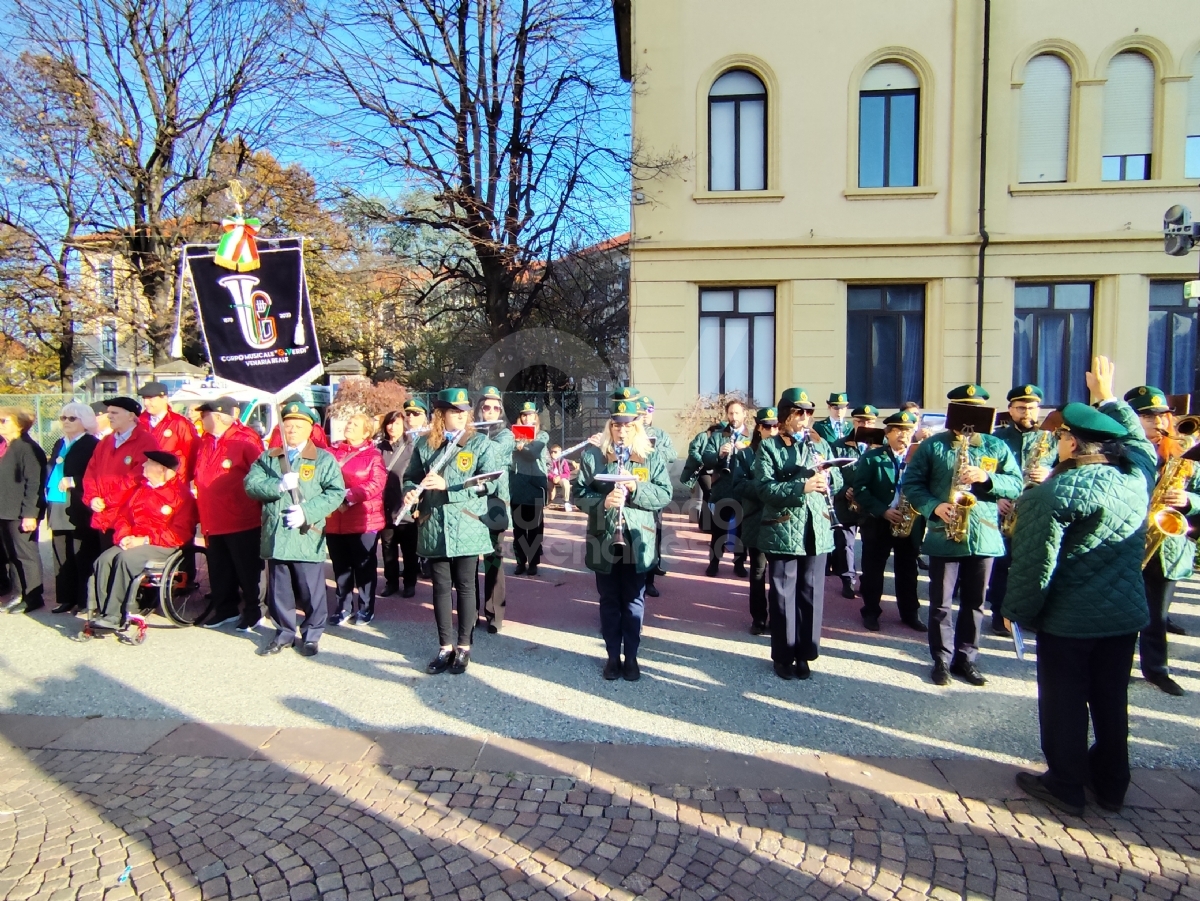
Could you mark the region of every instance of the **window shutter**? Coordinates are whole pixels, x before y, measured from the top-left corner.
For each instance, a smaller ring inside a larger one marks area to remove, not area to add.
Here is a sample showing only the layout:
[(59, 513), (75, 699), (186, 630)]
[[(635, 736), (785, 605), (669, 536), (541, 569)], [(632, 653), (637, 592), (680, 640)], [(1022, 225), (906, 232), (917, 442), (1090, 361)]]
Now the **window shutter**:
[(1026, 66), (1020, 101), (1020, 156), (1019, 183), (1066, 182), (1067, 176), (1069, 129), (1072, 80), (1070, 68), (1064, 60), (1052, 54), (1043, 54), (1033, 58)]
[(1192, 79), (1189, 86), (1189, 100), (1187, 122), (1187, 136), (1200, 136), (1200, 53), (1193, 59), (1192, 70)]
[(894, 62), (876, 64), (864, 76), (860, 87), (860, 91), (895, 90), (903, 90), (920, 88), (916, 74), (906, 65)]
[(1154, 93), (1155, 72), (1153, 64), (1145, 55), (1135, 52), (1124, 52), (1116, 55), (1110, 62), (1105, 90), (1102, 156), (1117, 156), (1151, 154), (1153, 145)]

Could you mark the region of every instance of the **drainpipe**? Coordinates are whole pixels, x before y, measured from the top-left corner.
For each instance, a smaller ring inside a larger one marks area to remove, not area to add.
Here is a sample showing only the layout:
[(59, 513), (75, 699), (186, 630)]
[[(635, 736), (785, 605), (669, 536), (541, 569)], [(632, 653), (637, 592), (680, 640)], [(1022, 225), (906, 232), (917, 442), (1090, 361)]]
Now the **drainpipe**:
[(984, 312), (985, 262), (989, 239), (985, 221), (986, 207), (986, 184), (988, 137), (989, 65), (990, 53), (991, 0), (984, 0), (983, 53), (983, 65), (981, 95), (981, 141), (979, 159), (978, 231), (980, 242), (978, 254), (977, 289), (976, 352), (975, 377), (976, 384), (982, 384)]

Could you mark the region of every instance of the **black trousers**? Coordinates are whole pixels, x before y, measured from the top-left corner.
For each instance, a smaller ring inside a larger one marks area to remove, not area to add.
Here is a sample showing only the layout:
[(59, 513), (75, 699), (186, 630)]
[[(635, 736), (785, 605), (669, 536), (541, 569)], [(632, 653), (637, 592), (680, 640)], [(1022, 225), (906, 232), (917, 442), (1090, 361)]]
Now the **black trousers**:
[[(263, 562), (259, 555), (261, 528), (255, 528), (234, 533), (206, 536), (208, 569), (215, 609), (222, 619), (238, 615), (240, 607), (240, 625), (250, 626), (258, 622), (261, 616), (260, 595), (260, 584)], [(241, 599), (239, 606), (239, 590)]]
[(56, 531), (52, 532), (52, 545), (55, 567), (55, 588), (58, 604), (83, 609), (87, 606), (87, 584), (99, 553), (98, 533), (90, 528)]
[(833, 527), (834, 549), (829, 560), (832, 573), (844, 579), (848, 578), (853, 580), (856, 574), (855, 557), (855, 543), (858, 531), (858, 525), (840, 524)]
[(386, 585), (399, 585), (401, 580), (401, 559), (403, 562), (403, 586), (414, 587), (419, 577), (419, 559), (417, 553), (418, 525), (414, 522), (408, 522), (403, 524), (386, 528), (379, 532), (380, 545), (385, 581)]
[(914, 619), (919, 613), (918, 584), (918, 548), (911, 535), (906, 537), (892, 536), (892, 524), (885, 519), (872, 517), (861, 525), (862, 549), (862, 572), (860, 589), (863, 600), (862, 616), (880, 617), (882, 611), (881, 604), (884, 585), (884, 571), (890, 555), (894, 557), (893, 569), (897, 607), (902, 620)]
[(483, 585), (482, 594), (478, 595), (482, 606), (482, 612), (487, 621), (498, 628), (502, 627), (506, 605), (506, 587), (503, 552), (505, 531), (493, 530), (490, 533), (492, 544), (492, 552), (483, 556)]
[(710, 560), (714, 564), (721, 560), (726, 545), (732, 535), (732, 545), (735, 565), (746, 561), (746, 549), (741, 540), (741, 505), (736, 499), (729, 498), (714, 502), (711, 527)]
[(767, 554), (770, 579), (769, 595), (771, 640), (771, 657), (774, 662), (787, 664), (818, 659), (822, 620), (826, 555), (786, 556)]
[(350, 612), (374, 615), (378, 561), (375, 545), (378, 532), (370, 531), (356, 534), (326, 534), (328, 551), (335, 579), (335, 601), (333, 612), (341, 615), (344, 611), (347, 599), (351, 597)]
[(7, 520), (0, 520), (0, 539), (7, 558), (11, 590), (19, 589), (27, 610), (44, 605), (43, 586), (43, 572), (38, 543), (38, 528), (26, 533), (20, 530), (20, 520)]
[(712, 472), (702, 472), (697, 477), (697, 483), (700, 487), (702, 498), (702, 502), (705, 508), (710, 501), (712, 484)]
[[(1130, 781), (1128, 754), (1128, 685), (1136, 636), (1132, 634), (1096, 639), (1062, 637), (1039, 631), (1037, 639), (1037, 679), (1041, 744), (1049, 769), (1041, 780), (1054, 795), (1069, 803), (1081, 805), (1085, 802), (1084, 787), (1090, 780), (1098, 796), (1106, 802), (1122, 803)], [(1096, 742), (1089, 749), (1087, 744), (1089, 715)]]
[(1008, 573), (1012, 560), (1010, 539), (1004, 538), (1005, 552), (1003, 557), (995, 558), (986, 594), (986, 606), (993, 616), (1002, 616), (1002, 607), (1007, 588)]
[(540, 499), (530, 504), (512, 504), (513, 548), (517, 563), (537, 566), (541, 559), (544, 528), (544, 501)]
[(164, 560), (176, 550), (146, 544), (125, 550), (115, 545), (99, 555), (87, 586), (87, 604), (89, 612), (114, 624), (124, 624), (129, 606), (134, 602), (140, 588), (146, 563), (152, 560)]
[[(434, 610), (440, 645), (444, 647), (456, 645), (467, 647), (471, 646), (477, 615), (476, 586), (477, 555), (448, 558), (431, 558), (432, 579)], [(456, 596), (458, 620), (457, 629), (457, 643), (453, 619), (455, 608), (451, 595), (452, 588)]]
[[(978, 658), (978, 635), (982, 620), (982, 606), (994, 558), (979, 556), (949, 557), (930, 557), (930, 602), (928, 630), (931, 659), (950, 665), (956, 655), (973, 662)], [(954, 624), (950, 619), (950, 609), (956, 582), (959, 590), (959, 612)]]
[(640, 636), (644, 615), (646, 574), (637, 572), (635, 564), (628, 562), (615, 562), (612, 566), (609, 573), (595, 573), (600, 609), (601, 631), (609, 660), (620, 659), (623, 650), (626, 659), (636, 659), (640, 643)]
[[(304, 642), (319, 642), (327, 622), (328, 604), (323, 563), (294, 561), (268, 560), (267, 564), (269, 577), (269, 606), (278, 630), (272, 642), (279, 644), (292, 644), (300, 632)], [(306, 615), (302, 625), (298, 625), (297, 608)]]
[(1142, 573), (1149, 607), (1150, 623), (1141, 631), (1139, 639), (1139, 652), (1141, 671), (1146, 676), (1168, 674), (1168, 658), (1166, 621), (1177, 583), (1164, 577), (1160, 555), (1156, 554)]
[(750, 573), (749, 586), (749, 606), (752, 623), (766, 625), (769, 621), (769, 607), (767, 595), (767, 583), (768, 563), (767, 554), (754, 548), (748, 548), (748, 557)]

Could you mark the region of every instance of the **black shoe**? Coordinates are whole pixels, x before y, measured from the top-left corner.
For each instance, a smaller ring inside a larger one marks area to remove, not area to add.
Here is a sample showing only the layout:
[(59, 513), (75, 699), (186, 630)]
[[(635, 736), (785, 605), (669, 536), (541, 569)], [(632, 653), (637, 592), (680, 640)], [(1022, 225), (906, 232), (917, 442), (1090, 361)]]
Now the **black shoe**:
[(914, 631), (927, 632), (928, 628), (926, 623), (918, 615), (910, 617), (902, 618), (902, 623), (906, 625)]
[(527, 569), (527, 574), (530, 576), (536, 576), (537, 574), (538, 564), (530, 564)]
[(948, 672), (961, 678), (965, 681), (975, 686), (982, 686), (986, 684), (986, 679), (975, 664), (964, 658), (960, 658), (959, 660), (952, 662)]
[(448, 649), (440, 649), (437, 655), (427, 666), (427, 674), (440, 674), (449, 668), (452, 664), (454, 660), (454, 648)]
[(705, 574), (708, 577), (716, 577), (718, 574), (719, 564), (715, 561), (710, 563), (706, 569)]
[(612, 658), (607, 661), (603, 670), (603, 678), (608, 681), (615, 681), (621, 676), (622, 666), (620, 658)]
[(415, 586), (411, 585), (405, 585), (402, 589), (400, 595), (403, 598), (411, 598), (415, 596)]
[(656, 598), (660, 596), (660, 592), (653, 583), (647, 583), (645, 590), (645, 596)]
[(660, 567), (662, 566), (657, 566), (652, 570), (652, 575), (659, 576), (666, 576), (667, 572)]
[(1167, 633), (1185, 637), (1188, 633), (1183, 627), (1178, 625), (1168, 618), (1164, 624)]
[(879, 617), (874, 615), (863, 615), (863, 624), (867, 631), (876, 632), (880, 631)]
[(758, 622), (753, 622), (749, 633), (758, 637), (767, 633), (767, 627), (766, 623)]
[(1021, 771), (1017, 773), (1015, 780), (1018, 787), (1031, 796), (1043, 802), (1049, 806), (1074, 816), (1084, 816), (1084, 806), (1069, 803), (1057, 797), (1043, 784), (1041, 778), (1031, 773)]
[(299, 650), (303, 657), (312, 657), (318, 655), (318, 643), (311, 641), (305, 641)]
[(794, 668), (789, 664), (778, 662), (774, 662), (773, 667), (775, 674), (781, 679), (789, 681), (794, 678)]
[(640, 668), (636, 658), (627, 656), (622, 667), (622, 675), (625, 681), (634, 682), (640, 680)]
[(1165, 693), (1171, 696), (1181, 696), (1185, 694), (1185, 690), (1174, 680), (1168, 675), (1164, 673), (1159, 673), (1155, 674), (1143, 674), (1146, 681), (1155, 686)]
[(379, 597), (390, 597), (396, 595), (399, 591), (399, 587), (397, 583), (389, 582), (384, 585), (383, 590), (379, 592)]
[(852, 579), (848, 577), (842, 577), (842, 596), (848, 599), (852, 599), (856, 597), (856, 593)]
[(236, 631), (242, 633), (250, 633), (254, 632), (261, 618), (261, 616), (252, 620), (239, 620)]
[(748, 578), (748, 572), (746, 568), (745, 563), (741, 561), (736, 561), (734, 567), (735, 576), (739, 578)]
[(455, 653), (453, 663), (449, 668), (449, 672), (456, 675), (462, 674), (467, 670), (470, 660), (470, 648), (465, 649), (457, 649)]
[(271, 656), (279, 654), (287, 645), (273, 641), (261, 648), (256, 652), (258, 656)]
[(811, 670), (809, 662), (805, 660), (799, 660), (795, 666), (795, 678), (802, 680), (806, 680), (810, 678), (811, 674)]
[(329, 626), (338, 626), (343, 623), (344, 617), (340, 611), (332, 614), (328, 617), (327, 624)]
[(514, 575), (522, 575), (526, 574), (526, 563), (518, 561), (514, 571)]
[(994, 634), (1000, 636), (1011, 636), (1011, 630), (1005, 622), (1003, 617), (993, 613), (991, 620), (991, 629)]
[(371, 623), (374, 617), (373, 613), (365, 612), (360, 612), (357, 617), (357, 625), (367, 625)]
[(499, 634), (501, 627), (493, 622), (488, 622), (486, 628), (487, 634)]
[(939, 661), (932, 666), (931, 677), (932, 681), (935, 685), (944, 686), (949, 685), (951, 681), (949, 670), (943, 662)]
[(1089, 781), (1086, 787), (1092, 791), (1096, 805), (1100, 807), (1107, 812), (1114, 813), (1119, 813), (1123, 808), (1123, 800), (1113, 800), (1102, 797), (1096, 790), (1094, 785)]
[(73, 605), (64, 603), (57, 606), (51, 610), (51, 614), (57, 614), (70, 613), (75, 609)]
[(33, 604), (29, 604), (27, 603), (22, 612), (28, 614), (42, 609), (46, 606), (44, 601), (40, 600)]
[(917, 563), (919, 571), (920, 570), (928, 571), (929, 567), (929, 564), (919, 557)]

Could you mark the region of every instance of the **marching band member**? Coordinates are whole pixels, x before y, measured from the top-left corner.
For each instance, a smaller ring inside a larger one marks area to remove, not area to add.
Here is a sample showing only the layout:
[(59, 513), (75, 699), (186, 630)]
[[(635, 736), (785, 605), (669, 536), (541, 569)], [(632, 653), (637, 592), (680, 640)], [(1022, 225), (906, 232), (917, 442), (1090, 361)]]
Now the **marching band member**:
[[(577, 504), (588, 514), (585, 565), (595, 573), (600, 609), (601, 631), (608, 656), (602, 678), (611, 681), (623, 676), (628, 681), (637, 681), (641, 675), (637, 657), (643, 616), (646, 578), (654, 563), (654, 512), (665, 506), (671, 499), (671, 487), (662, 458), (655, 453), (639, 421), (641, 410), (637, 398), (621, 399), (610, 402), (610, 416), (600, 448), (584, 448), (576, 483)], [(604, 481), (596, 476), (635, 475), (637, 481)]]
[(750, 442), (746, 421), (746, 407), (741, 401), (731, 400), (726, 403), (725, 410), (727, 426), (711, 435), (703, 453), (704, 466), (713, 472), (710, 500), (712, 505), (710, 561), (705, 573), (709, 577), (716, 577), (726, 544), (732, 541), (735, 575), (741, 579), (747, 576), (745, 565), (746, 551), (740, 539), (740, 521), (738, 505), (732, 495), (733, 471), (748, 464), (743, 455)]
[(146, 382), (137, 392), (145, 408), (139, 418), (141, 424), (151, 435), (160, 449), (177, 457), (180, 461), (178, 477), (185, 486), (191, 481), (198, 438), (195, 427), (188, 418), (172, 410), (169, 404), (167, 386), (157, 381)]
[(749, 568), (749, 608), (752, 622), (750, 632), (754, 635), (768, 634), (770, 627), (766, 582), (768, 563), (766, 554), (759, 548), (759, 533), (762, 516), (762, 504), (754, 477), (754, 461), (757, 457), (763, 441), (778, 435), (779, 425), (777, 407), (766, 407), (758, 410), (755, 416), (755, 433), (746, 455), (753, 461), (746, 471), (740, 471), (733, 491), (742, 508), (742, 539), (747, 549)]
[[(1048, 475), (1057, 457), (1055, 446), (1039, 428), (1040, 403), (1045, 399), (1042, 390), (1035, 384), (1015, 386), (1007, 395), (1010, 424), (996, 428), (992, 433), (1007, 444), (1021, 468), (1027, 485), (1040, 484)], [(1004, 534), (1006, 553), (994, 561), (986, 597), (986, 606), (991, 612), (991, 629), (995, 635), (1008, 635), (1009, 631), (1000, 612), (1006, 588), (1008, 570), (1011, 563), (1011, 540)], [(997, 503), (1001, 524), (1012, 518), (1016, 500), (1000, 499)]]
[(680, 477), (681, 484), (690, 490), (699, 484), (701, 491), (702, 530), (707, 531), (704, 518), (710, 501), (711, 485), (711, 472), (705, 468), (703, 457), (704, 451), (714, 432), (726, 428), (728, 424), (724, 420), (709, 426), (694, 436), (689, 443), (688, 450)]
[[(483, 592), (478, 596), (489, 634), (497, 634), (502, 627), (506, 604), (506, 584), (503, 563), (504, 538), (511, 521), (511, 470), (515, 441), (512, 431), (504, 425), (504, 411), (502, 394), (496, 386), (484, 386), (475, 406), (475, 421), (490, 423), (480, 434), (492, 441), (492, 457), (497, 469), (501, 470), (494, 493), (487, 496), (484, 522), (488, 527), (492, 550), (483, 554)], [(521, 575), (526, 570), (519, 562), (514, 574)]]
[(816, 422), (813, 429), (821, 439), (831, 446), (851, 432), (851, 426), (849, 418), (850, 407), (846, 393), (831, 393), (827, 400), (828, 418)]
[(834, 548), (831, 522), (832, 496), (843, 484), (837, 469), (819, 471), (818, 464), (833, 457), (831, 447), (812, 430), (813, 405), (803, 388), (789, 388), (783, 394), (778, 402), (779, 435), (762, 441), (753, 468), (754, 477), (763, 507), (757, 545), (767, 556), (770, 579), (769, 593), (772, 659), (775, 673), (782, 679), (810, 678), (810, 662), (818, 657), (822, 617), (826, 555)]
[[(985, 591), (994, 559), (1005, 552), (1000, 533), (996, 500), (1017, 498), (1022, 488), (1021, 470), (1006, 443), (990, 434), (962, 434), (948, 429), (922, 441), (905, 472), (904, 493), (914, 508), (926, 519), (927, 527), (922, 548), (930, 557), (929, 646), (934, 663), (931, 674), (934, 684), (947, 685), (952, 673), (979, 687), (987, 682), (977, 666), (979, 630)], [(990, 395), (978, 385), (966, 385), (953, 389), (946, 397), (957, 403), (982, 405)], [(953, 626), (950, 620), (950, 607), (956, 582), (959, 587), (959, 613)], [(948, 533), (948, 526), (960, 518), (959, 537)], [(963, 504), (951, 503), (953, 495), (962, 491)]]
[[(403, 481), (405, 472), (419, 436), (417, 432), (427, 426), (428, 408), (423, 400), (411, 397), (404, 402), (402, 411), (392, 411), (384, 417), (378, 444), (387, 474), (387, 481), (384, 493), (384, 507), (385, 525), (379, 536), (385, 577), (385, 586), (378, 596), (387, 598), (399, 592), (402, 598), (414, 597), (420, 568), (417, 552), (417, 523), (409, 521), (398, 522), (403, 509)], [(403, 578), (403, 589), (399, 586)]]
[[(462, 388), (449, 388), (438, 393), (429, 434), (418, 442), (405, 476), (405, 509), (419, 502), (418, 553), (431, 561), (435, 618), (440, 646), (437, 654), (427, 667), (428, 674), (463, 674), (468, 667), (475, 624), (478, 616), (476, 575), (478, 556), (494, 553), (493, 540), (483, 519), (488, 508), (488, 498), (494, 495), (501, 479), (467, 482), (473, 477), (498, 470), (496, 444), (474, 428), (468, 392)], [(452, 589), (457, 597), (457, 644), (455, 636)]]
[[(1030, 795), (1072, 815), (1084, 815), (1085, 785), (1090, 783), (1102, 809), (1119, 811), (1130, 781), (1128, 750), (1128, 683), (1137, 633), (1149, 620), (1139, 569), (1145, 543), (1147, 505), (1146, 476), (1153, 472), (1153, 450), (1143, 438), (1132, 410), (1112, 396), (1112, 365), (1101, 356), (1087, 378), (1097, 409), (1075, 402), (1062, 408), (1063, 427), (1056, 432), (1060, 462), (1049, 479), (1028, 491), (1021, 499), (1003, 615), (1025, 629), (1037, 631), (1037, 681), (1041, 744), (1049, 769), (1042, 776), (1018, 772), (1016, 783)], [(1089, 713), (1096, 744), (1088, 748)]]
[(99, 534), (99, 550), (103, 552), (113, 545), (113, 531), (121, 506), (139, 483), (146, 451), (159, 449), (152, 435), (140, 423), (138, 418), (142, 408), (139, 402), (129, 397), (116, 397), (105, 400), (109, 423), (113, 431), (101, 439), (94, 452), (84, 476), (84, 501), (93, 512), (92, 525)]
[(539, 412), (535, 401), (525, 401), (518, 415), (518, 425), (535, 428), (533, 441), (515, 440), (509, 472), (510, 489), (513, 507), (513, 550), (517, 561), (516, 574), (526, 572), (531, 576), (537, 576), (537, 568), (541, 558), (549, 460), (549, 434), (540, 428)]
[[(1143, 677), (1168, 695), (1181, 696), (1186, 692), (1169, 674), (1166, 622), (1177, 581), (1193, 576), (1196, 545), (1189, 539), (1186, 527), (1181, 534), (1158, 534), (1162, 542), (1142, 570), (1149, 611), (1150, 623), (1140, 632), (1139, 657)], [(1156, 387), (1143, 385), (1130, 390), (1124, 397), (1138, 417), (1143, 434), (1156, 448), (1155, 458), (1159, 473), (1163, 473), (1171, 457), (1179, 455), (1182, 450), (1172, 438), (1172, 420), (1164, 393)], [(1200, 515), (1200, 476), (1194, 466), (1192, 474), (1178, 484), (1164, 487), (1163, 504), (1187, 516)]]
[[(670, 466), (679, 458), (669, 433), (653, 424), (655, 406), (652, 398), (643, 395), (642, 400), (643, 411), (642, 423), (656, 454), (660, 455), (669, 472)], [(667, 575), (662, 566), (661, 552), (663, 535), (662, 510), (655, 512), (656, 537), (655, 544), (655, 565), (647, 577), (646, 595), (650, 597), (659, 597), (660, 593), (655, 584), (655, 576)]]
[(894, 578), (896, 599), (901, 621), (916, 631), (926, 631), (928, 625), (920, 619), (917, 558), (923, 527), (919, 517), (911, 507), (903, 507), (901, 490), (906, 466), (906, 458), (918, 420), (913, 413), (902, 411), (887, 417), (884, 422), (886, 433), (885, 444), (867, 451), (855, 466), (852, 475), (854, 498), (863, 515), (860, 527), (863, 548), (861, 587), (863, 602), (861, 613), (864, 626), (868, 631), (879, 631), (885, 567), (889, 557), (894, 555)]
[[(835, 508), (837, 523), (834, 527), (834, 550), (829, 559), (829, 571), (841, 579), (843, 598), (852, 599), (856, 596), (855, 579), (857, 572), (855, 557), (855, 545), (858, 527), (858, 515), (852, 508), (853, 490), (849, 483), (853, 468), (851, 464), (843, 473), (844, 488), (835, 496)], [(868, 447), (855, 442), (855, 434), (858, 428), (874, 428), (879, 414), (875, 406), (868, 404), (851, 411), (851, 427), (841, 438), (830, 444), (835, 456), (859, 459)]]

